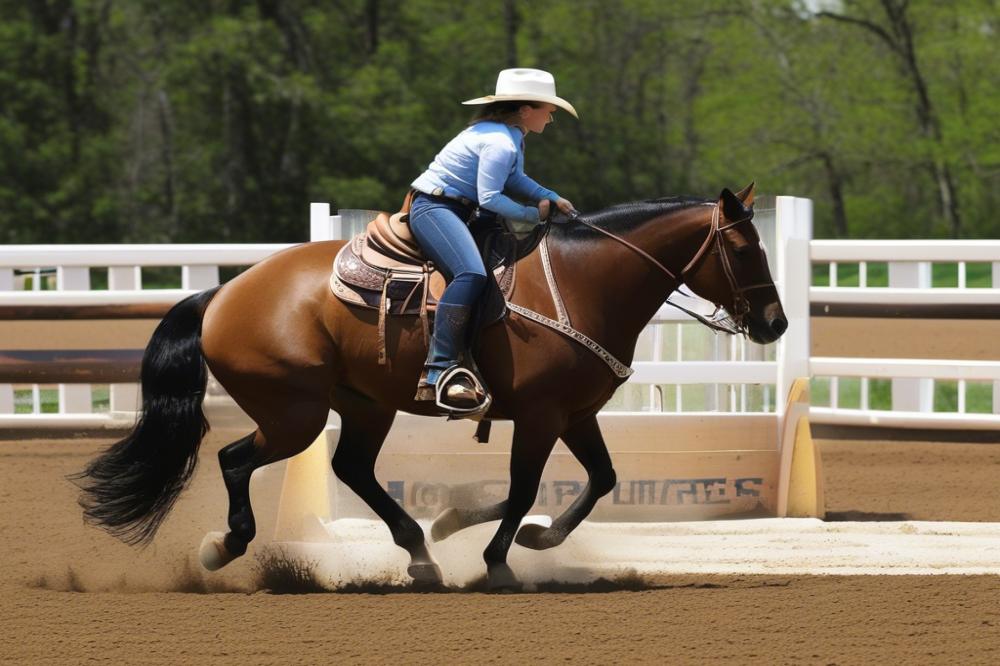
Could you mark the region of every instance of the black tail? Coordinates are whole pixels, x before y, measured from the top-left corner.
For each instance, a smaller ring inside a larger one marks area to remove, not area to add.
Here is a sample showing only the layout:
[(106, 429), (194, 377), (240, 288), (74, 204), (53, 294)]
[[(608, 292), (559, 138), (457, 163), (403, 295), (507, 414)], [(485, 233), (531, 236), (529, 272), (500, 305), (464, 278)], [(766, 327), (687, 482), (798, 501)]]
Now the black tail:
[(219, 286), (184, 299), (169, 310), (154, 332), (144, 354), (141, 368), (142, 408), (132, 432), (89, 464), (85, 470), (71, 477), (83, 491), (79, 501), (86, 521), (103, 528), (126, 543), (144, 545), (150, 542), (194, 471), (200, 444), (209, 427), (201, 409), (207, 381), (207, 370), (200, 343), (203, 313)]

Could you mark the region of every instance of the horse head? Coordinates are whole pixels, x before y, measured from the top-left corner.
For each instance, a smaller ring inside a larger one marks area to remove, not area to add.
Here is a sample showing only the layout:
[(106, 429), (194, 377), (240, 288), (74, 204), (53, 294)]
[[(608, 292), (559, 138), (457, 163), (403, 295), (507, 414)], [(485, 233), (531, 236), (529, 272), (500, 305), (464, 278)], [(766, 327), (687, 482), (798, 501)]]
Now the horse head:
[(715, 304), (725, 315), (714, 320), (720, 329), (733, 333), (742, 332), (754, 342), (764, 344), (776, 341), (787, 329), (787, 320), (769, 269), (764, 246), (752, 222), (753, 215), (754, 183), (735, 194), (724, 188), (714, 209), (708, 235), (697, 253), (683, 272), (684, 283), (699, 296)]

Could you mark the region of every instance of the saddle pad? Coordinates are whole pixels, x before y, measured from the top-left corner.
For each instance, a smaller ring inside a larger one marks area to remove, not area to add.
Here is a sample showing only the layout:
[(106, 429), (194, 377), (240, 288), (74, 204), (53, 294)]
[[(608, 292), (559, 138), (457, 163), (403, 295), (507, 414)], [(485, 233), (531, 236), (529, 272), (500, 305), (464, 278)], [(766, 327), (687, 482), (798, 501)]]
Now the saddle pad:
[[(386, 311), (390, 314), (419, 314), (423, 295), (423, 280), (429, 279), (427, 299), (428, 309), (434, 309), (446, 286), (445, 278), (436, 270), (426, 271), (420, 267), (386, 269), (371, 265), (363, 257), (374, 250), (367, 243), (366, 234), (360, 233), (339, 251), (334, 261), (330, 282), (332, 292), (341, 300), (347, 303), (379, 310), (384, 287), (389, 301)], [(514, 287), (515, 268), (502, 266), (492, 271), (505, 299), (509, 297)]]

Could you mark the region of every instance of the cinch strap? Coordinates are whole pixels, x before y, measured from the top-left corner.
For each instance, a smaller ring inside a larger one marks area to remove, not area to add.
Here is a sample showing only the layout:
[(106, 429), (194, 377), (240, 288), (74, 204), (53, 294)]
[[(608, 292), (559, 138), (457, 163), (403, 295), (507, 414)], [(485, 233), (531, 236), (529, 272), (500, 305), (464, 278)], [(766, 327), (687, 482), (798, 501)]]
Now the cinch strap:
[(581, 344), (591, 351), (605, 362), (617, 377), (625, 379), (635, 371), (617, 359), (599, 344), (585, 335), (569, 326), (551, 319), (522, 306), (507, 301), (507, 307), (512, 311), (561, 333)]

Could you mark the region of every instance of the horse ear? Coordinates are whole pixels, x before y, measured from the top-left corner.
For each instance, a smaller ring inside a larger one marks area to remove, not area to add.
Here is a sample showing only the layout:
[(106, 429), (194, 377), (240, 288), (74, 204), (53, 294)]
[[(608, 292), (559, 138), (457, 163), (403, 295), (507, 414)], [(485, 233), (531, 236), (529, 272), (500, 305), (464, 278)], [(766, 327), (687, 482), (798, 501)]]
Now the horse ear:
[(752, 181), (748, 186), (736, 193), (736, 197), (740, 199), (746, 207), (750, 207), (754, 204), (755, 188), (755, 181)]
[(744, 205), (742, 201), (727, 188), (723, 188), (719, 201), (724, 218), (731, 221), (738, 221), (744, 219), (747, 215), (749, 211)]

